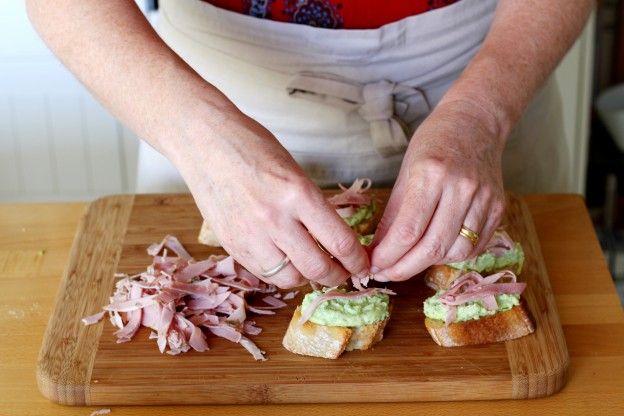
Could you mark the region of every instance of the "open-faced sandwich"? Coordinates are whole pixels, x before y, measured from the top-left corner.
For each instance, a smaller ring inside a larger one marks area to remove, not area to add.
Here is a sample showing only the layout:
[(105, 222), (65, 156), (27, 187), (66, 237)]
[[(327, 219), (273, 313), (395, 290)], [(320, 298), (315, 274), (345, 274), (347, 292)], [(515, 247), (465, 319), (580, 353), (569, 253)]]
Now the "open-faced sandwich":
[(364, 245), (369, 245), (372, 241), (376, 228), (380, 219), (381, 211), (378, 204), (369, 192), (371, 185), (370, 179), (365, 178), (363, 179), (356, 179), (350, 187), (346, 188), (341, 185), (339, 185), (343, 191), (329, 198), (328, 202), (334, 206), (337, 212), (344, 220), (358, 235), (360, 239), (360, 243)]
[[(365, 178), (363, 179), (356, 179), (350, 187), (346, 188), (339, 184), (342, 192), (328, 198), (328, 202), (335, 207), (337, 212), (345, 221), (358, 235), (360, 239), (360, 243), (364, 245), (369, 245), (372, 241), (375, 230), (380, 219), (380, 214), (379, 205), (369, 191), (371, 186), (370, 179)], [(198, 242), (211, 246), (220, 246), (220, 242), (212, 230), (208, 222), (203, 221), (198, 238)]]
[(434, 290), (437, 290), (450, 287), (451, 283), (462, 275), (467, 272), (473, 271), (483, 274), (490, 274), (504, 270), (511, 270), (516, 274), (520, 274), (524, 261), (524, 253), (521, 244), (512, 240), (508, 233), (502, 230), (497, 230), (488, 243), (483, 253), (474, 258), (459, 262), (440, 265), (435, 265), (428, 268), (425, 274), (425, 283)]
[(464, 346), (505, 341), (528, 335), (534, 331), (534, 325), (527, 311), (521, 302), (520, 295), (526, 287), (526, 283), (517, 282), (516, 275), (511, 271), (507, 270), (484, 277), (477, 272), (473, 271), (464, 274), (458, 278), (448, 287), (441, 288), (424, 302), (425, 326), (435, 342), (444, 347)]
[(296, 354), (333, 359), (337, 358), (345, 351), (368, 349), (383, 338), (384, 329), (390, 317), (390, 295), (395, 293), (387, 289), (373, 288), (348, 292), (344, 289), (332, 288), (321, 290), (315, 290), (307, 294), (304, 298), (301, 306), (297, 306), (283, 340), (283, 346), (288, 350)]

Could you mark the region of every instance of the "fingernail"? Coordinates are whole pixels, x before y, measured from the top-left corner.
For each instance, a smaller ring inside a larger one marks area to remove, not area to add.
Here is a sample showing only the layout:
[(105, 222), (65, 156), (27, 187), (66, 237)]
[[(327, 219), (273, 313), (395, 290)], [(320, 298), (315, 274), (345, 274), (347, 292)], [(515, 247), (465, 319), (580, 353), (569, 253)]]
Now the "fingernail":
[(381, 269), (380, 268), (376, 266), (372, 266), (370, 269), (370, 272), (374, 274), (375, 274), (381, 271)]
[(388, 279), (386, 275), (382, 273), (376, 273), (372, 276), (373, 280), (380, 282), (388, 282)]

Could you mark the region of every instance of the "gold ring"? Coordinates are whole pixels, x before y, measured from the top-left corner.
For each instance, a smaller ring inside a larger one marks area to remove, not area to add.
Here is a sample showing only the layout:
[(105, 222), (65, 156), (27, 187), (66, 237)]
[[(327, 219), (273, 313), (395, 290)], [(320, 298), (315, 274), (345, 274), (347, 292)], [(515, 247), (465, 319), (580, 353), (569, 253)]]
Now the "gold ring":
[(475, 232), (468, 228), (464, 225), (462, 225), (459, 235), (464, 237), (468, 239), (471, 243), (474, 248), (477, 244), (479, 239), (479, 235)]

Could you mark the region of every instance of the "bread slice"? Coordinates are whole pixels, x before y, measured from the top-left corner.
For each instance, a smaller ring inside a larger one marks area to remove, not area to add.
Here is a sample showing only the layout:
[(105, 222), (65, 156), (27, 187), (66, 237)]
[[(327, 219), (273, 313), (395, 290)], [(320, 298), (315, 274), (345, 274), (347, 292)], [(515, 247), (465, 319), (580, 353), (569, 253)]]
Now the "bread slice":
[(368, 325), (360, 326), (351, 328), (353, 332), (345, 349), (346, 351), (361, 350), (366, 350), (370, 348), (375, 344), (383, 339), (384, 330), (386, 325), (389, 320), (389, 317), (384, 320)]
[(456, 269), (446, 265), (433, 265), (426, 270), (424, 278), (425, 284), (429, 287), (437, 291), (440, 290), (445, 290), (449, 288), (454, 280), (455, 280), (463, 274), (462, 270)]
[(506, 311), (501, 312), (475, 320), (453, 323), (445, 325), (444, 321), (425, 318), (425, 325), (433, 340), (439, 345), (445, 347), (450, 347), (485, 344), (489, 343), (500, 342), (522, 337), (533, 332), (535, 328), (533, 322), (524, 306), (520, 304)]
[(298, 322), (301, 317), (301, 308), (299, 305), (294, 313), (282, 342), (283, 346), (288, 350), (296, 354), (333, 359), (338, 358), (345, 350), (350, 351), (358, 349), (364, 350), (369, 348), (383, 338), (383, 332), (389, 318), (370, 325), (355, 327), (347, 327), (319, 325), (309, 321), (299, 326)]
[(201, 227), (200, 232), (198, 236), (198, 242), (210, 246), (221, 247), (221, 244), (216, 236), (212, 230), (209, 223), (204, 220)]

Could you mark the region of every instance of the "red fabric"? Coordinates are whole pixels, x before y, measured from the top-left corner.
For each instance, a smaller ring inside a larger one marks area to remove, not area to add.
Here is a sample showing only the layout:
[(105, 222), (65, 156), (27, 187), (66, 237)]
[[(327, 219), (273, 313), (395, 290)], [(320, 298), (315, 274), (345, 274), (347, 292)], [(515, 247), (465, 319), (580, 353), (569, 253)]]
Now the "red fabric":
[(460, 0), (299, 0), (204, 0), (218, 7), (261, 18), (328, 28), (365, 29), (377, 28), (385, 24), (391, 23), (406, 17), (422, 13), (454, 3)]

